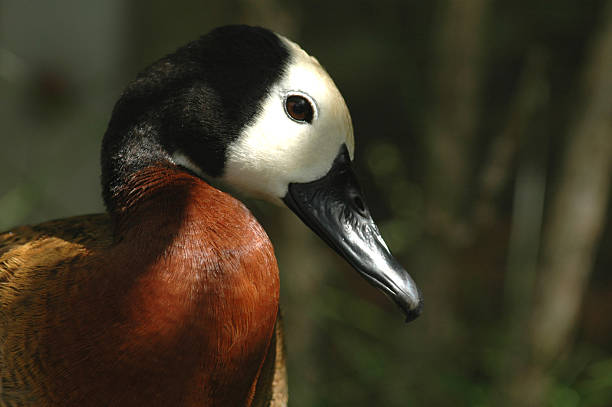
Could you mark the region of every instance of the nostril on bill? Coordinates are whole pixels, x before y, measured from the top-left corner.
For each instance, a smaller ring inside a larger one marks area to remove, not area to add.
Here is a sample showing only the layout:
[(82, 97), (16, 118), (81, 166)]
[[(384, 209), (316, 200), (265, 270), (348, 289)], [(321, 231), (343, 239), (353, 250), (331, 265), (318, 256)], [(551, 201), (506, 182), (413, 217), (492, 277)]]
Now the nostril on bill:
[(355, 208), (361, 216), (366, 217), (367, 215), (367, 210), (365, 204), (360, 196), (357, 195), (353, 197), (353, 203)]

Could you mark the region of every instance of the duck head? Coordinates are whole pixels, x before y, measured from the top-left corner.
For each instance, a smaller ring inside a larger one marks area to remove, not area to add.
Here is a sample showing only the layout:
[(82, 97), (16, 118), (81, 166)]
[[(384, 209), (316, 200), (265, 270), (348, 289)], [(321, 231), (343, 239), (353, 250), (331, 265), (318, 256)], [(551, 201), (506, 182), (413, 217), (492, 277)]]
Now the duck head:
[(410, 276), (389, 251), (371, 215), (351, 166), (354, 155), (354, 143), (352, 123), (346, 103), (332, 80), (316, 59), (288, 39), (264, 29), (244, 26), (225, 26), (217, 29), (151, 65), (130, 84), (116, 105), (103, 143), (102, 156), (102, 178), (105, 203), (111, 213), (118, 210), (117, 197), (126, 178), (138, 168), (159, 164), (179, 166), (203, 178), (220, 180), (240, 190), (288, 207), (330, 246), (343, 257), (368, 281), (389, 296), (404, 312), (408, 321), (416, 318), (421, 310), (422, 302), (418, 289)]

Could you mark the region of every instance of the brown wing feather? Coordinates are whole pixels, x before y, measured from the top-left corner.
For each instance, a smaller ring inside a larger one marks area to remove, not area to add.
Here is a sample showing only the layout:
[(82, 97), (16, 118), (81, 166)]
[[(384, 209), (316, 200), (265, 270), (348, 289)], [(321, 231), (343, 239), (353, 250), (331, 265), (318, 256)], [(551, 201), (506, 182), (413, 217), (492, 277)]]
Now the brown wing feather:
[(257, 383), (256, 392), (252, 406), (255, 407), (286, 407), (288, 402), (288, 388), (287, 375), (285, 361), (285, 352), (283, 335), (282, 321), (280, 311), (279, 313), (275, 328), (275, 334), (272, 340)]
[(63, 291), (71, 286), (66, 281), (74, 280), (68, 275), (71, 271), (82, 267), (70, 267), (81, 261), (87, 253), (104, 248), (111, 243), (110, 221), (107, 215), (99, 214), (52, 221), (33, 226), (23, 226), (4, 233), (0, 234), (0, 406), (36, 405), (41, 406), (47, 404), (42, 397), (45, 393), (44, 382), (45, 361), (39, 349), (40, 329), (46, 322), (46, 308), (56, 305)]

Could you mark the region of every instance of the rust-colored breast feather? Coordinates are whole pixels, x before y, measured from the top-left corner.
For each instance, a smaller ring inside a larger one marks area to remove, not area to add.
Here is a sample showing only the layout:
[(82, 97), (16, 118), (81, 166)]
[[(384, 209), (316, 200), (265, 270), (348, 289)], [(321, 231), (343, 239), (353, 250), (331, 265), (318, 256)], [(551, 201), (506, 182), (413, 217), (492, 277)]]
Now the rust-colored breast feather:
[(111, 221), (108, 215), (83, 216), (19, 228), (0, 235), (0, 406), (176, 406), (285, 405), (286, 393), (283, 372), (280, 338), (274, 336), (278, 307), (278, 271), (271, 244), (261, 226), (241, 203), (194, 177), (178, 171), (155, 169), (139, 174), (127, 188), (129, 197), (123, 214)]

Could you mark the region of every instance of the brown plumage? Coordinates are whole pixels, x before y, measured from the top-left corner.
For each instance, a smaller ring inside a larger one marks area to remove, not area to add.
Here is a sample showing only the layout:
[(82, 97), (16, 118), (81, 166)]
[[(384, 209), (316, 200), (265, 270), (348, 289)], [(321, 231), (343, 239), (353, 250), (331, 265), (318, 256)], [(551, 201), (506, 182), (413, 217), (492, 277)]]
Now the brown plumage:
[[(273, 390), (274, 370), (281, 374), (282, 368), (270, 369), (281, 355), (273, 338), (277, 318), (279, 286), (277, 266), (270, 240), (250, 212), (238, 201), (195, 177), (177, 169), (152, 167), (137, 174), (125, 188), (129, 201), (113, 224), (107, 215), (84, 216), (17, 228), (0, 236), (0, 405), (64, 406), (239, 405), (269, 405), (271, 397), (283, 397), (282, 375), (276, 378), (277, 388)], [(113, 239), (113, 226), (118, 231)]]

